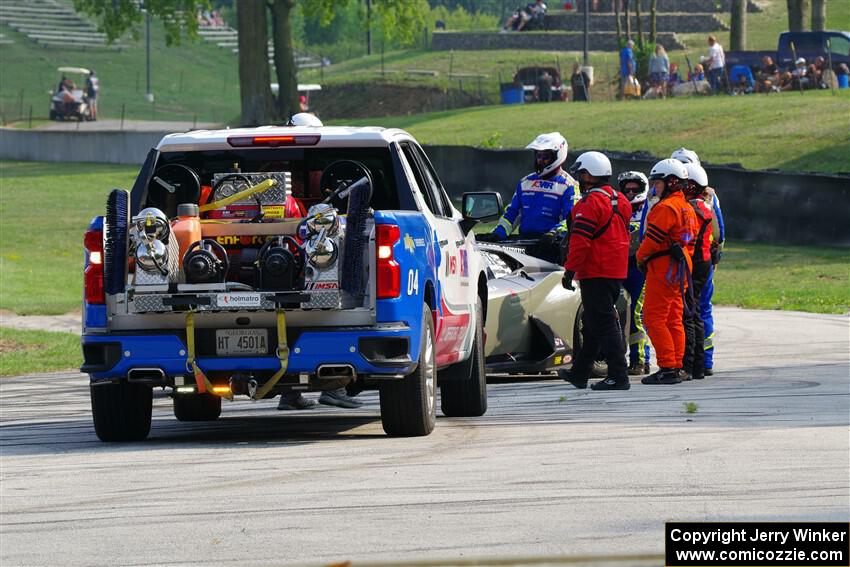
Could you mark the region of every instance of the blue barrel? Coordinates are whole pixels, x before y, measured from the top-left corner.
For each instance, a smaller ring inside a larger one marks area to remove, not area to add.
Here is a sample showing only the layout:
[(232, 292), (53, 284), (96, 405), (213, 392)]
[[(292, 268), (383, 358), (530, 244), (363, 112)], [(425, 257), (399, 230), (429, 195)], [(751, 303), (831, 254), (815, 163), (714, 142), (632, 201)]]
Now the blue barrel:
[(501, 104), (524, 104), (524, 92), (523, 88), (512, 83), (507, 83), (501, 86)]
[(844, 74), (840, 74), (842, 75), (837, 75), (838, 85), (839, 89), (845, 89), (850, 88), (850, 75)]

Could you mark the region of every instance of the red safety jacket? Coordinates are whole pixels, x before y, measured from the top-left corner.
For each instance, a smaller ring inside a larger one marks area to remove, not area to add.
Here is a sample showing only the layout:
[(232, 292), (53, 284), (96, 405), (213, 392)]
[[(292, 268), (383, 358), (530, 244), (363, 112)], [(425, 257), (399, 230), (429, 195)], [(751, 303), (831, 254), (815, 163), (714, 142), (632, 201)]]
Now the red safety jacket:
[(589, 189), (574, 207), (571, 214), (571, 228), (568, 258), (564, 269), (575, 272), (575, 280), (596, 278), (625, 279), (628, 269), (629, 237), (629, 221), (632, 211), (630, 202), (625, 196), (608, 185)]
[(694, 248), (693, 259), (694, 263), (703, 262), (707, 262), (711, 260), (711, 229), (714, 215), (711, 208), (702, 197), (697, 197), (689, 201), (696, 214), (698, 226), (697, 232), (694, 243)]

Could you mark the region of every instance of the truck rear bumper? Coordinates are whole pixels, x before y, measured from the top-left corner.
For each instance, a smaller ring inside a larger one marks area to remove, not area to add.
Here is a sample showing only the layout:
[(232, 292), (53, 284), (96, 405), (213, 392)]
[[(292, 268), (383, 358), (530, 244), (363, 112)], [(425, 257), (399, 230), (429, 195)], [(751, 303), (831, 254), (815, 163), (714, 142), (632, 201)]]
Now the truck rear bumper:
[[(315, 330), (302, 330), (289, 344), (288, 374), (315, 373), (321, 364), (350, 364), (359, 374), (388, 375), (408, 374), (415, 369), (418, 352), (411, 352), (411, 348), (418, 350), (419, 340), (412, 340), (412, 329), (404, 323), (393, 323), (331, 331), (327, 329)], [(138, 334), (83, 335), (82, 342), (84, 361), (80, 371), (90, 374), (92, 381), (111, 380), (124, 377), (134, 368), (160, 368), (166, 376), (183, 376), (192, 372), (187, 369), (188, 354), (184, 334), (150, 332)], [(280, 370), (280, 362), (274, 354), (267, 356), (234, 357), (214, 356), (198, 351), (196, 362), (204, 372), (219, 371), (243, 372), (247, 373)]]

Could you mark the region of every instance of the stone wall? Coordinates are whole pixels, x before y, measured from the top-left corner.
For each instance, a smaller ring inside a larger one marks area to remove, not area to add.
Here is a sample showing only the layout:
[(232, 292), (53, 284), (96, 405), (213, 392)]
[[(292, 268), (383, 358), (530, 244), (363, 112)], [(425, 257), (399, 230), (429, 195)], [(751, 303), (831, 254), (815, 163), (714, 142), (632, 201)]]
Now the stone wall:
[[(721, 12), (730, 13), (732, 0), (657, 0), (657, 12), (682, 13), (717, 13)], [(591, 0), (591, 11), (614, 13), (614, 0)], [(641, 12), (649, 12), (651, 0), (641, 0)], [(748, 12), (759, 12), (762, 10), (751, 0), (748, 4)], [(577, 6), (580, 13), (583, 9), (583, 0), (573, 0), (573, 4)], [(631, 6), (630, 11), (634, 11), (635, 0), (631, 0)], [(558, 6), (563, 5), (558, 2)]]
[[(777, 244), (822, 245), (850, 247), (850, 177), (834, 175), (798, 174), (786, 172), (753, 171), (704, 163), (711, 184), (720, 194), (728, 238)], [(428, 146), (426, 150), (449, 194), (458, 198), (464, 191), (497, 190), (506, 202), (512, 197), (517, 181), (529, 172), (530, 153), (522, 150), (488, 150), (470, 147)], [(626, 155), (610, 154), (615, 176), (626, 170), (649, 171), (657, 159), (646, 156), (637, 157)], [(583, 150), (571, 149), (568, 161), (570, 165)], [(473, 169), (467, 166), (471, 163), (477, 164)]]
[[(727, 26), (713, 14), (699, 14), (658, 14), (656, 18), (657, 30), (663, 32), (677, 32), (681, 33), (702, 32), (710, 32), (728, 30)], [(548, 30), (583, 31), (584, 17), (582, 13), (573, 13), (561, 12), (545, 16), (544, 24)], [(608, 32), (616, 29), (616, 16), (612, 14), (604, 14), (592, 13), (589, 19), (589, 30), (593, 32), (603, 31)], [(650, 19), (648, 15), (642, 15), (641, 19), (644, 33), (648, 34)], [(633, 32), (637, 30), (637, 19), (633, 14), (630, 18)], [(625, 30), (625, 19), (621, 15), (621, 22)]]
[[(432, 35), (431, 50), (477, 50), (518, 49), (552, 51), (581, 51), (583, 47), (583, 34), (570, 32), (528, 32), (506, 33), (474, 32), (434, 32)], [(615, 32), (597, 32), (590, 35), (589, 48), (593, 51), (615, 51), (619, 49)], [(664, 32), (657, 35), (659, 41), (668, 49), (684, 49), (674, 33)]]

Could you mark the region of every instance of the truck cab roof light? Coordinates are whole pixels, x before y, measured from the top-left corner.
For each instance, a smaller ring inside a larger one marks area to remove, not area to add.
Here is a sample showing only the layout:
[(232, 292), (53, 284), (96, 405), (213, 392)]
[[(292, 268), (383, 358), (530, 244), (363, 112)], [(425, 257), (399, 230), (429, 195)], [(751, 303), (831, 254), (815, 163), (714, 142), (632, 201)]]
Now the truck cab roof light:
[(298, 146), (310, 146), (318, 144), (321, 138), (319, 134), (312, 134), (310, 135), (279, 135), (257, 136), (232, 136), (227, 139), (228, 144), (233, 147), (254, 147), (258, 146), (263, 147)]

